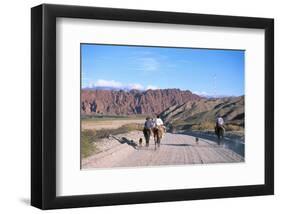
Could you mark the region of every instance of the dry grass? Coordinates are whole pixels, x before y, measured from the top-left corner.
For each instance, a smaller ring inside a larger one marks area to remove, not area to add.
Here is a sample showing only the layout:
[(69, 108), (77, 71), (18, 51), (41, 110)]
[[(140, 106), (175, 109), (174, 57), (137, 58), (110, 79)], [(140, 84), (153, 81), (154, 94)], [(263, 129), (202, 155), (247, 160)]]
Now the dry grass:
[[(200, 122), (202, 123), (196, 124), (191, 126), (191, 130), (206, 131), (211, 131), (209, 130), (213, 131), (215, 127), (215, 122), (207, 121), (203, 122)], [(244, 129), (244, 128), (238, 125), (232, 124), (225, 124), (224, 126), (226, 131), (243, 131)]]
[(95, 131), (91, 130), (83, 130), (81, 133), (81, 140), (80, 138), (81, 154), (83, 158), (84, 158), (94, 153), (96, 153), (98, 152), (98, 148), (97, 148), (96, 144), (92, 143), (95, 139), (96, 138), (95, 135), (96, 135)]
[(199, 131), (204, 130), (214, 130), (214, 122), (206, 121), (207, 122), (202, 122), (198, 124), (192, 125), (191, 129), (194, 130), (201, 130)]
[(226, 131), (240, 131), (244, 130), (244, 128), (238, 125), (232, 124), (227, 124), (226, 127)]
[(120, 127), (116, 129), (103, 129), (97, 130), (85, 129), (81, 131), (81, 148), (82, 158), (84, 158), (90, 155), (99, 151), (96, 142), (104, 138), (108, 138), (110, 135), (114, 135), (127, 133), (135, 130), (142, 131), (143, 127), (143, 125), (141, 124), (134, 123), (130, 124), (127, 124)]
[(138, 118), (128, 118), (118, 119), (120, 118), (115, 119), (111, 119), (105, 118), (98, 119), (94, 118), (96, 119), (85, 119), (81, 120), (82, 130), (92, 129), (96, 130), (109, 129), (115, 129), (120, 128), (125, 125), (130, 124), (135, 124), (133, 123), (140, 124), (144, 124), (145, 120), (146, 119)]

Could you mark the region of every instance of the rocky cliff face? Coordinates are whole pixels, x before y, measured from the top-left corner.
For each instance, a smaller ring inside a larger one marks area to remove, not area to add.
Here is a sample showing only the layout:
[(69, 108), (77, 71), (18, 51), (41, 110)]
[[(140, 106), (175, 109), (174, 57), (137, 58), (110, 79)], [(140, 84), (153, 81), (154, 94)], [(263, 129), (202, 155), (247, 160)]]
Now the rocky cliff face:
[(82, 115), (91, 114), (123, 115), (144, 114), (158, 114), (166, 109), (171, 106), (178, 105), (191, 101), (199, 100), (201, 97), (189, 91), (182, 91), (178, 89), (161, 89), (157, 90), (153, 90), (141, 91), (135, 90), (127, 91), (119, 90), (121, 91), (107, 90), (81, 90), (81, 111)]
[(232, 124), (237, 126), (244, 127), (244, 95), (239, 97), (233, 97), (210, 99), (205, 99), (205, 98), (198, 100), (193, 101), (189, 101), (181, 105), (177, 105), (171, 106), (165, 110), (161, 113), (161, 117), (166, 124), (171, 124), (176, 127), (188, 127), (193, 125), (200, 124), (208, 122), (214, 123), (218, 114), (224, 118), (226, 124)]

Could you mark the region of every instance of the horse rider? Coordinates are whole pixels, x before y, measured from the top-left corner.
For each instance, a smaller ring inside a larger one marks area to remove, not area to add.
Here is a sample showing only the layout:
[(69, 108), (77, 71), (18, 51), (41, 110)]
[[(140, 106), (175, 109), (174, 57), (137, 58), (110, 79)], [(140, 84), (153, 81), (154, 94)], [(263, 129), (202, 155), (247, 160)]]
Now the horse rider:
[(164, 124), (162, 120), (158, 114), (157, 117), (155, 121), (156, 126), (163, 126)]
[(162, 133), (162, 136), (164, 136), (164, 134), (166, 131), (166, 127), (165, 127), (163, 122), (159, 115), (157, 115), (157, 118), (155, 120), (155, 124), (156, 128), (160, 129)]
[(145, 122), (144, 125), (143, 132), (146, 142), (146, 146), (150, 145), (149, 144), (150, 137), (151, 133), (151, 129), (153, 128), (153, 122), (151, 118), (149, 117), (147, 117)]
[(225, 131), (224, 124), (224, 120), (223, 119), (219, 114), (216, 120), (216, 128), (222, 128), (223, 130), (224, 133)]

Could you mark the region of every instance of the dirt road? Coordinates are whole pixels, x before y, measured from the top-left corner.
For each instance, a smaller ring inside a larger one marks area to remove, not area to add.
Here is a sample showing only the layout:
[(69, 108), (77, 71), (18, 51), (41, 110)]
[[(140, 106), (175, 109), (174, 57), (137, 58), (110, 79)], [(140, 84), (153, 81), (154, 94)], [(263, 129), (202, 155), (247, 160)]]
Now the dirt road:
[(224, 163), (243, 162), (245, 158), (223, 145), (218, 146), (215, 141), (199, 138), (199, 142), (195, 142), (195, 137), (184, 134), (175, 134), (167, 133), (162, 140), (160, 148), (155, 149), (153, 138), (151, 138), (149, 147), (139, 146), (138, 143), (139, 138), (143, 136), (141, 132), (135, 131), (125, 135), (113, 136), (110, 139), (106, 139), (103, 143), (110, 143), (111, 147), (104, 151), (86, 158), (82, 160), (82, 169), (97, 168), (125, 167), (146, 166), (173, 165), (195, 164), (216, 163)]

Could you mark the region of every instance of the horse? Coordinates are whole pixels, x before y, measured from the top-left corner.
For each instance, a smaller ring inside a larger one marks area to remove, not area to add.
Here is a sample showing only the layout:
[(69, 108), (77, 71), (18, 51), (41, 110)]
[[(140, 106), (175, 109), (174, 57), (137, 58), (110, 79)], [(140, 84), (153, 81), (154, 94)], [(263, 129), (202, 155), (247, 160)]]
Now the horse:
[(160, 147), (160, 143), (163, 136), (165, 130), (164, 129), (162, 126), (157, 126), (153, 128), (152, 129), (152, 130), (154, 138), (155, 146), (155, 151), (157, 147)]
[(217, 135), (218, 139), (218, 143), (220, 146), (221, 139), (225, 138), (224, 137), (224, 133), (225, 131), (223, 127), (221, 126), (216, 125), (215, 128), (215, 134)]

